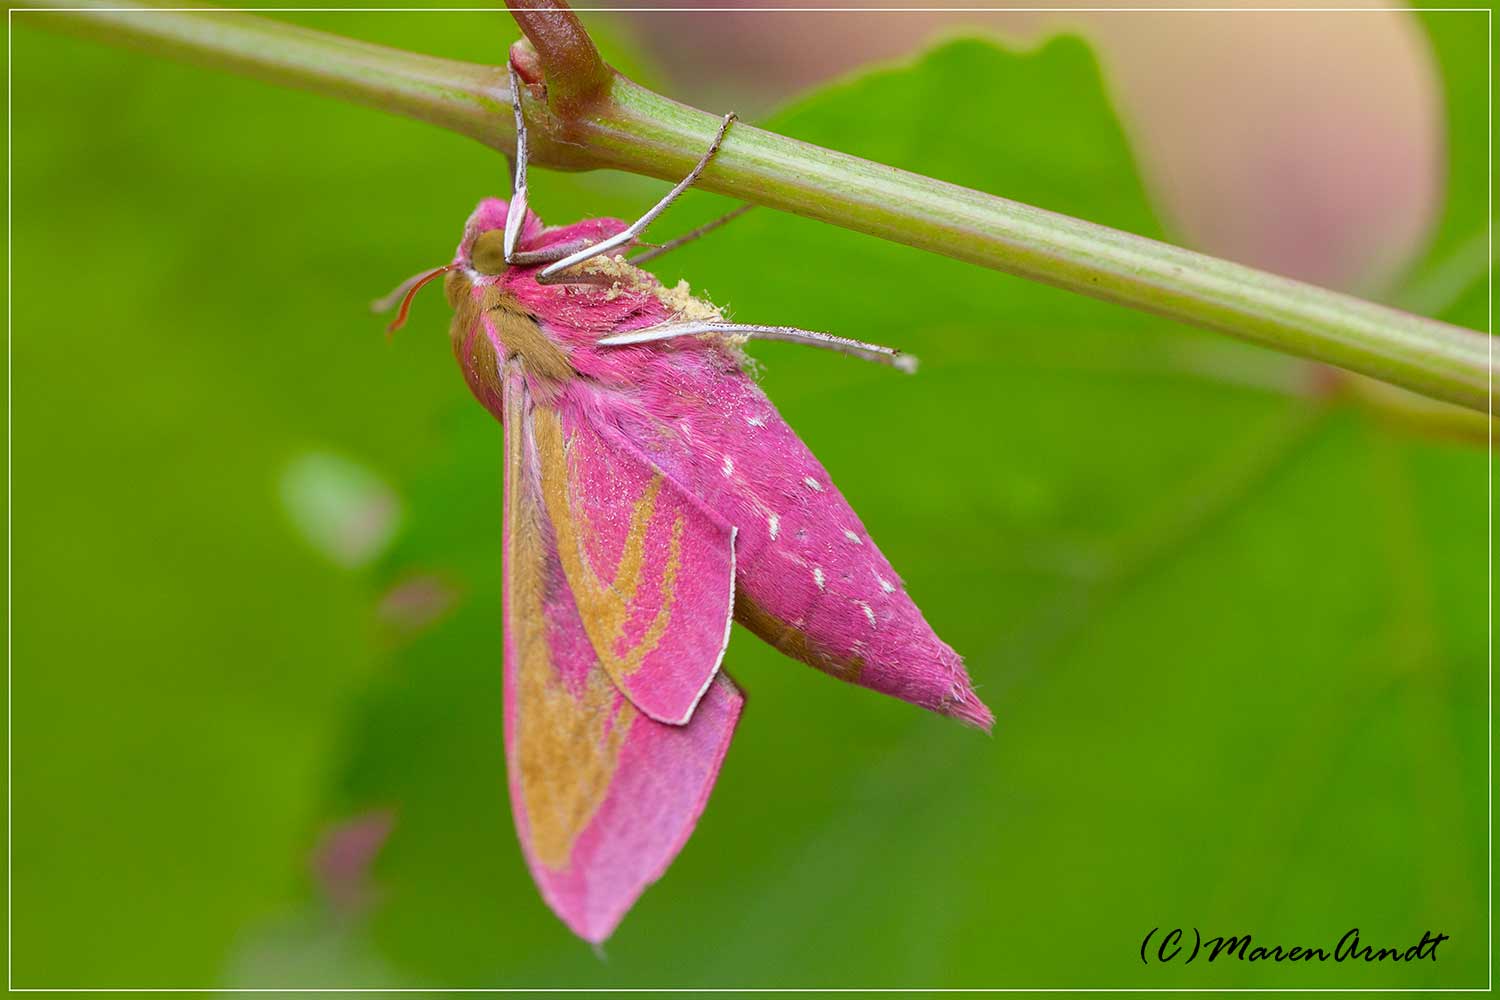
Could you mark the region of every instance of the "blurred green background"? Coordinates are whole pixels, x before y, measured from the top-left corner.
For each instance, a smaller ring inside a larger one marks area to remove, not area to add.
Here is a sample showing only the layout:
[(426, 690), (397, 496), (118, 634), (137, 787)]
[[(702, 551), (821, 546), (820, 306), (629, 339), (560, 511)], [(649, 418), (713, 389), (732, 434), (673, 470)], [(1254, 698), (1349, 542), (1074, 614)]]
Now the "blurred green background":
[[(765, 210), (659, 263), (747, 321), (790, 323), (902, 346), (923, 358), (917, 378), (782, 344), (757, 348), (767, 391), (835, 476), (937, 629), (961, 653), (999, 721), (993, 739), (813, 673), (737, 630), (726, 663), (751, 702), (710, 807), (684, 854), (597, 957), (546, 911), (522, 866), (505, 799), (500, 723), (500, 428), (469, 398), (448, 351), (442, 296), (427, 294), (393, 344), (365, 305), (409, 272), (445, 261), (474, 202), (506, 187), (501, 157), (428, 126), (26, 28), (12, 37), (13, 985), (18, 986), (1483, 986), (1487, 975), (1486, 455), (1481, 447), (1425, 435), (1335, 392), (1306, 366), (1148, 317)], [(1150, 236), (1165, 231), (1093, 50), (1076, 35), (1025, 48), (963, 38), (795, 99), (759, 122), (797, 137)], [(1487, 321), (1486, 263), (1465, 249), (1486, 226), (1486, 35), (1472, 15), (1432, 14), (1409, 25), (1438, 74), (1439, 194), (1413, 263), (1381, 287), (1481, 329)], [(1139, 941), (1155, 925), (1255, 935), (1257, 942), (1330, 946), (1351, 926), (1377, 947), (1448, 933), (1435, 964), (1142, 966)], [(299, 15), (328, 30), (459, 58), (497, 62), (515, 29), (496, 13)], [(665, 186), (635, 177), (536, 172), (531, 201), (549, 221), (639, 213)], [(673, 15), (589, 18), (608, 56), (647, 84), (673, 82), (646, 49), (670, 50)], [(730, 205), (700, 192), (659, 223), (659, 237), (689, 228)], [(730, 95), (752, 110), (779, 95), (744, 84)]]

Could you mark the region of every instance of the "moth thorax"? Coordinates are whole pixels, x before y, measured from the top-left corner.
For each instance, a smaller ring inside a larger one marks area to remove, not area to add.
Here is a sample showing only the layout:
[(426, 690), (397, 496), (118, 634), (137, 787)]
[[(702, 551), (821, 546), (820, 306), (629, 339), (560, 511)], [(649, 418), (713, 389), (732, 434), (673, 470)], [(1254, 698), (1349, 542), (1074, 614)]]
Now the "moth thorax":
[(489, 316), (506, 351), (519, 357), (530, 372), (545, 379), (562, 381), (570, 378), (576, 374), (567, 356), (543, 331), (536, 318), (528, 313), (511, 299), (500, 299), (489, 311)]
[(495, 357), (491, 334), (498, 339), (506, 355), (518, 358), (532, 375), (544, 380), (562, 382), (576, 374), (565, 352), (544, 333), (537, 321), (518, 301), (494, 285), (485, 286), (476, 298), (474, 286), (462, 272), (453, 271), (445, 279), (445, 292), (454, 312), (451, 335), (456, 355), (467, 372), (480, 373), (481, 377), (498, 376), (499, 359)]

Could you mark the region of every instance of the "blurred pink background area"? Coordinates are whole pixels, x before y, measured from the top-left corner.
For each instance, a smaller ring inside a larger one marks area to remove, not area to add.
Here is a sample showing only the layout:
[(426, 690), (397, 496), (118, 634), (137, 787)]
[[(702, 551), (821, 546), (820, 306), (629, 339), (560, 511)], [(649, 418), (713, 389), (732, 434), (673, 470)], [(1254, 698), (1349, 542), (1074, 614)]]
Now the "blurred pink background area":
[[(1173, 239), (1207, 252), (1325, 285), (1375, 295), (1388, 288), (1421, 249), (1442, 199), (1444, 163), (1440, 80), (1425, 38), (1413, 14), (1394, 8), (1388, 11), (1080, 12), (755, 11), (632, 13), (630, 26), (668, 73), (675, 88), (701, 106), (712, 99), (752, 117), (803, 89), (873, 60), (900, 60), (944, 33), (983, 31), (1027, 48), (1060, 31), (1080, 31), (1094, 43), (1119, 113), (1134, 142), (1144, 176)], [(1025, 122), (964, 123), (992, 128), (1025, 127)]]

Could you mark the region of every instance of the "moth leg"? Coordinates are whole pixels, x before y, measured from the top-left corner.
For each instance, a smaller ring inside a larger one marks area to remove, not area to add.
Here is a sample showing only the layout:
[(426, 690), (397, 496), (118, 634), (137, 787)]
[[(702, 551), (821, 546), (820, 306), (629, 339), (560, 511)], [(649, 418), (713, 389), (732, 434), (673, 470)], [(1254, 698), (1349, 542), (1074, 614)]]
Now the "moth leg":
[(594, 245), (593, 241), (586, 239), (577, 239), (531, 251), (515, 251), (507, 256), (507, 263), (516, 266), (530, 266), (557, 261)]
[(732, 112), (725, 115), (717, 132), (709, 147), (686, 177), (653, 207), (621, 233), (587, 247), (560, 260), (543, 269), (536, 278), (539, 283), (548, 283), (556, 279), (558, 274), (577, 264), (608, 252), (633, 241), (685, 191), (696, 181), (721, 146), (730, 125), (737, 116)]
[(918, 363), (915, 357), (892, 348), (868, 343), (827, 333), (791, 327), (719, 322), (682, 322), (606, 336), (596, 342), (602, 346), (622, 346), (662, 341), (684, 336), (714, 334), (736, 338), (767, 340), (801, 343), (847, 354), (890, 366), (907, 373), (915, 372)]
[(529, 146), (526, 126), (522, 109), (522, 89), (513, 63), (507, 57), (507, 65), (516, 132), (516, 154), (513, 166), (513, 184), (504, 227), (503, 249), (505, 261), (509, 264), (521, 263), (516, 259), (516, 245), (527, 211), (527, 171), (529, 155)]
[(666, 243), (648, 250), (629, 259), (629, 263), (636, 266), (661, 256), (685, 244), (689, 243), (730, 222), (749, 211), (755, 205), (747, 203), (716, 219)]

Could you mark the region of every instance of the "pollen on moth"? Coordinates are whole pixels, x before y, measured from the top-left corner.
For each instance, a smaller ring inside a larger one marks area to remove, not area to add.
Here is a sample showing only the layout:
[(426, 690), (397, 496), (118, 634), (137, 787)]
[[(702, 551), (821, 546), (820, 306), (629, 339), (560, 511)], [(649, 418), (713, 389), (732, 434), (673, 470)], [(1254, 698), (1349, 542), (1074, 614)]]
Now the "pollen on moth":
[[(678, 281), (676, 285), (670, 288), (660, 285), (653, 286), (652, 293), (682, 321), (699, 322), (721, 322), (724, 318), (721, 308), (694, 296), (686, 279)], [(745, 338), (739, 338), (742, 343)]]
[(583, 266), (589, 273), (613, 278), (623, 283), (636, 284), (642, 280), (642, 272), (628, 263), (623, 255), (601, 255), (586, 262)]
[(623, 255), (600, 255), (581, 264), (579, 268), (593, 275), (613, 280), (603, 294), (604, 301), (613, 301), (622, 295), (644, 290), (652, 286), (649, 276), (629, 263)]

